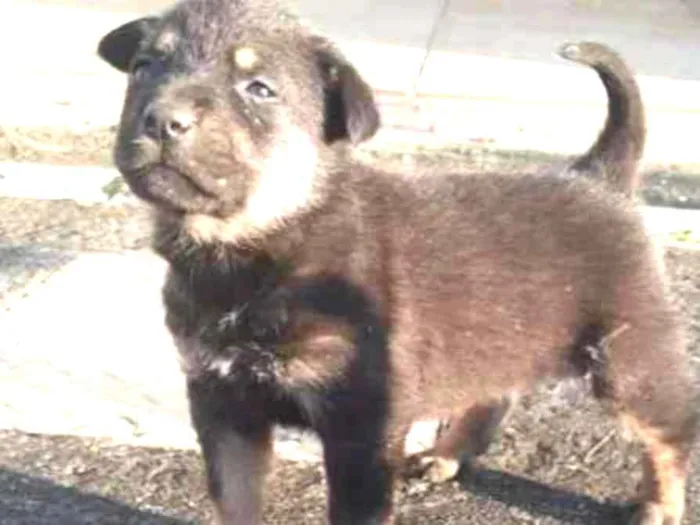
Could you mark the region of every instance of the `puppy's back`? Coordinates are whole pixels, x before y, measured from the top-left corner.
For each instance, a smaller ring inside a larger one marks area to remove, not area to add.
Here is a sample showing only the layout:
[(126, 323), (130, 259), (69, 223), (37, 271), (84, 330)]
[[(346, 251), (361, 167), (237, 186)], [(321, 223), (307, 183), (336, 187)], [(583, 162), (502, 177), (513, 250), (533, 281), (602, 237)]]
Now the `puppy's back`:
[[(365, 230), (382, 239), (383, 264), (390, 277), (385, 294), (392, 321), (392, 353), (395, 369), (402, 382), (411, 383), (415, 409), (452, 406), (498, 396), (512, 387), (526, 389), (543, 377), (558, 377), (571, 367), (571, 353), (567, 351), (586, 329), (606, 333), (618, 327), (617, 312), (638, 319), (665, 316), (666, 305), (657, 292), (660, 275), (642, 223), (630, 199), (588, 179), (564, 179), (555, 175), (516, 176), (500, 174), (400, 176), (373, 173), (356, 184), (367, 209), (376, 210), (377, 202), (383, 201), (384, 210), (376, 214), (376, 225)], [(624, 298), (620, 296), (623, 282), (642, 297), (634, 303), (635, 312), (627, 311)], [(417, 376), (441, 388), (424, 389)], [(649, 283), (650, 293), (638, 290), (640, 282)]]

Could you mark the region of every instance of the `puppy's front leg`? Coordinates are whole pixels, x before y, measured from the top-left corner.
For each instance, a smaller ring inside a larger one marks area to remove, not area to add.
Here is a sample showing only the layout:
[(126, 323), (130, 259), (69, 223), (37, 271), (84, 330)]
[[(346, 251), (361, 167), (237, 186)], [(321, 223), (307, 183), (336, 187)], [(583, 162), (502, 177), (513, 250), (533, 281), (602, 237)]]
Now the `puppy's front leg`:
[(388, 525), (393, 523), (392, 502), (392, 476), (389, 464), (381, 456), (376, 445), (365, 442), (324, 442), (327, 481), (328, 485), (328, 515), (330, 525)]
[[(330, 525), (388, 525), (393, 523), (393, 471), (394, 463), (387, 431), (385, 410), (377, 408), (384, 406), (381, 396), (377, 396), (370, 381), (357, 383), (356, 388), (334, 395), (325, 400), (325, 404), (333, 409), (325, 414), (323, 427), (318, 430), (323, 443), (328, 495), (328, 518)], [(361, 384), (365, 390), (358, 390)]]
[(209, 496), (213, 502), (214, 525), (256, 525), (261, 522), (262, 485), (271, 455), (271, 425), (261, 417), (259, 412), (237, 396), (213, 395), (211, 387), (191, 382), (188, 387), (192, 420), (199, 439), (206, 469)]

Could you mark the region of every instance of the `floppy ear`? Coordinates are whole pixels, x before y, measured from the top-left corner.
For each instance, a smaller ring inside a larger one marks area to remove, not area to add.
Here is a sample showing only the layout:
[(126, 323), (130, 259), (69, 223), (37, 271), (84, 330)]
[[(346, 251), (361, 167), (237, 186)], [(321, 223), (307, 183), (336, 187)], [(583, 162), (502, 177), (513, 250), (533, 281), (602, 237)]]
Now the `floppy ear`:
[(98, 45), (98, 55), (105, 61), (118, 70), (123, 72), (127, 72), (132, 59), (138, 48), (141, 42), (155, 24), (158, 19), (157, 17), (144, 17), (127, 23), (114, 29), (102, 37)]
[(315, 51), (324, 84), (325, 107), (324, 124), (324, 134), (326, 141), (330, 143), (335, 141), (348, 139), (355, 144), (371, 138), (376, 132), (380, 124), (380, 117), (374, 98), (372, 90), (349, 61), (329, 42), (321, 37), (314, 37)]

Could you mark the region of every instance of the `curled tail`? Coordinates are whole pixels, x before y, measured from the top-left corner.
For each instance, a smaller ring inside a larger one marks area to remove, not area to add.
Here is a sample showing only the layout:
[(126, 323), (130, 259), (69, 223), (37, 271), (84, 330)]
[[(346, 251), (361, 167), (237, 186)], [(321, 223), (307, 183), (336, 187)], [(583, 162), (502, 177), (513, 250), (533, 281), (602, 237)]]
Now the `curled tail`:
[(592, 178), (605, 180), (614, 188), (630, 196), (635, 192), (640, 182), (638, 164), (643, 154), (646, 135), (646, 127), (644, 109), (639, 89), (633, 73), (622, 58), (612, 49), (602, 43), (581, 41), (565, 44), (559, 48), (558, 55), (568, 60), (590, 66), (597, 72), (605, 87), (608, 99), (608, 111), (605, 125), (592, 147), (569, 167), (569, 171)]

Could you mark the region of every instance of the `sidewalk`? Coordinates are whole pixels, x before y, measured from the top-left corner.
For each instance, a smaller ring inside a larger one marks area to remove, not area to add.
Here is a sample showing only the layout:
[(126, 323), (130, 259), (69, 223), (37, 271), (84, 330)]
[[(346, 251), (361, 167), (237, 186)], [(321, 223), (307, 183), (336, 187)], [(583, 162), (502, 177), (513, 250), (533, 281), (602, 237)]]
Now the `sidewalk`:
[[(14, 429), (27, 432), (109, 438), (114, 443), (187, 449), (196, 448), (195, 436), (189, 420), (184, 383), (173, 342), (164, 325), (160, 292), (166, 264), (149, 251), (125, 251), (118, 253), (75, 253), (21, 246), (0, 246), (0, 272), (15, 282), (0, 282), (0, 382), (3, 386), (0, 398), (0, 429)], [(315, 438), (280, 428), (275, 445), (278, 456), (293, 460), (311, 460), (319, 457), (319, 446)], [(26, 270), (20, 274), (7, 271), (13, 263), (10, 251), (19, 252), (16, 262)]]
[[(581, 151), (595, 138), (605, 116), (605, 94), (597, 77), (582, 67), (576, 67), (554, 57), (553, 52), (564, 40), (595, 37), (615, 45), (640, 73), (639, 80), (648, 111), (649, 141), (645, 160), (651, 163), (700, 164), (695, 138), (700, 125), (700, 78), (698, 25), (681, 3), (647, 0), (634, 7), (630, 0), (623, 2), (634, 16), (623, 17), (616, 4), (602, 3), (604, 10), (571, 12), (556, 6), (560, 3), (538, 0), (527, 5), (546, 14), (548, 22), (511, 3), (499, 10), (478, 6), (495, 2), (451, 2), (441, 16), (440, 2), (397, 1), (348, 3), (330, 9), (321, 0), (298, 0), (300, 12), (335, 38), (377, 92), (385, 125), (374, 143), (395, 142), (486, 144), (507, 149), (531, 149), (566, 154)], [(4, 97), (0, 98), (0, 125), (84, 129), (114, 125), (118, 119), (125, 78), (95, 58), (95, 49), (100, 36), (117, 25), (138, 15), (130, 7), (146, 13), (169, 2), (112, 1), (90, 9), (76, 7), (76, 0), (6, 0), (0, 11), (0, 46), (11, 50), (26, 39), (26, 27), (52, 45), (20, 46), (21, 51), (7, 54), (5, 68), (13, 72), (11, 83), (4, 84)], [(423, 65), (432, 28), (436, 29), (432, 51)]]

